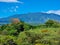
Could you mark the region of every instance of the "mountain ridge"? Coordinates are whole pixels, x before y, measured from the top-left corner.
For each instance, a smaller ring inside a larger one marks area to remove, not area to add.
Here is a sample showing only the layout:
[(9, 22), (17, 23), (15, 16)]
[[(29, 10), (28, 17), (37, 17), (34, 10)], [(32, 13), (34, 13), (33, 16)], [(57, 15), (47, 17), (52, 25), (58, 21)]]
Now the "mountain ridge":
[(26, 22), (24, 23), (33, 24), (42, 24), (46, 22), (47, 20), (52, 19), (50, 20), (55, 20), (59, 22), (60, 22), (60, 15), (55, 14), (51, 13), (52, 14), (38, 12), (39, 13), (32, 13), (22, 14), (18, 14), (4, 18), (0, 18), (0, 23), (4, 22), (2, 23), (6, 22), (4, 23), (10, 23), (10, 19), (12, 18), (16, 18), (21, 19), (19, 20)]

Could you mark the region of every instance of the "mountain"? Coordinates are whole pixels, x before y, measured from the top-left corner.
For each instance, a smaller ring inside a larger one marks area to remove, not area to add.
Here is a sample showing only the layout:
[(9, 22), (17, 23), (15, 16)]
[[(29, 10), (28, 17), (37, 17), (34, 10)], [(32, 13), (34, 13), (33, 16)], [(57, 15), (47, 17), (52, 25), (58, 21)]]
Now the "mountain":
[(12, 18), (16, 18), (20, 19), (20, 20), (25, 22), (26, 23), (36, 25), (45, 23), (47, 20), (52, 19), (50, 20), (55, 20), (60, 22), (60, 15), (55, 14), (51, 13), (51, 14), (44, 13), (38, 12), (40, 13), (34, 13), (22, 14), (18, 14), (8, 17), (4, 18), (0, 18), (0, 24), (3, 24), (10, 23), (10, 19)]

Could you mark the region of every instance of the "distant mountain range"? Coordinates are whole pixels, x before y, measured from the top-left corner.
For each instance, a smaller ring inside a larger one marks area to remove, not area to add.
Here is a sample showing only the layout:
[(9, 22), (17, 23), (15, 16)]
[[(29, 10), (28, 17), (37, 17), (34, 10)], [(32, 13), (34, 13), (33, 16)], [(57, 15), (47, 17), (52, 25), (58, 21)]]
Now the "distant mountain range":
[(50, 20), (55, 20), (60, 22), (60, 15), (54, 14), (50, 13), (52, 14), (43, 13), (39, 12), (40, 13), (34, 13), (22, 14), (18, 14), (8, 17), (4, 18), (0, 18), (0, 24), (5, 24), (10, 23), (10, 19), (12, 18), (16, 18), (20, 19), (20, 20), (25, 22), (26, 23), (36, 25), (45, 23), (47, 20), (52, 19)]

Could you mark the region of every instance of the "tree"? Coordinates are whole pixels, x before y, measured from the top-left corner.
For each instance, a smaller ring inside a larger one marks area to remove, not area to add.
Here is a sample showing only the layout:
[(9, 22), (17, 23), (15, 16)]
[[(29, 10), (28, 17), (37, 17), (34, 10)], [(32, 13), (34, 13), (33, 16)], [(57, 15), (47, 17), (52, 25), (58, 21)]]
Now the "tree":
[(21, 21), (17, 18), (12, 18), (11, 21), (13, 24), (16, 24), (20, 22)]
[(49, 20), (45, 23), (46, 27), (54, 27), (52, 26), (56, 27), (58, 27), (56, 26), (60, 23), (58, 22), (53, 20)]

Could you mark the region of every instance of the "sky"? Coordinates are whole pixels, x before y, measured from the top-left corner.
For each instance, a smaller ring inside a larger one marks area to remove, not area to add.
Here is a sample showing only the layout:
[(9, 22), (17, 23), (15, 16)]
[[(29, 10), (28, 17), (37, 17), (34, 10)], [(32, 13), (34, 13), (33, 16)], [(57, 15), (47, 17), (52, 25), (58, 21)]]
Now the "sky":
[(60, 0), (0, 0), (0, 18), (2, 18), (10, 16), (17, 14), (23, 14), (28, 13), (39, 12), (52, 13), (59, 14), (60, 16)]

